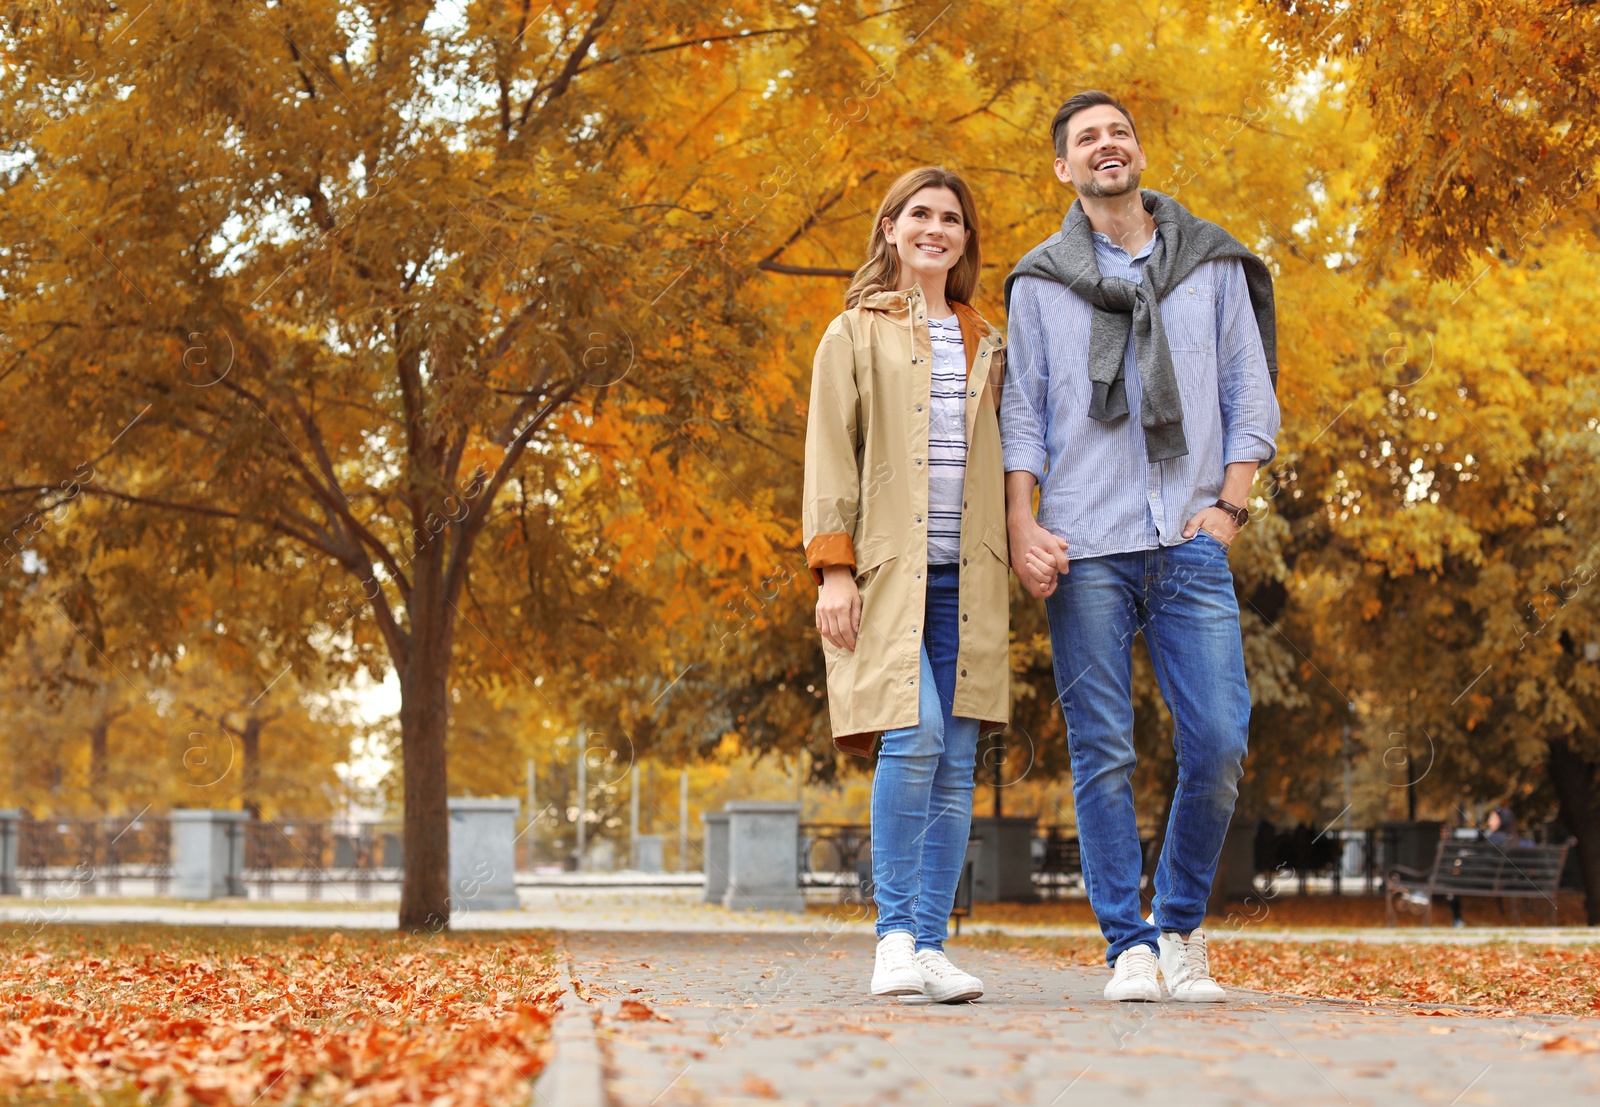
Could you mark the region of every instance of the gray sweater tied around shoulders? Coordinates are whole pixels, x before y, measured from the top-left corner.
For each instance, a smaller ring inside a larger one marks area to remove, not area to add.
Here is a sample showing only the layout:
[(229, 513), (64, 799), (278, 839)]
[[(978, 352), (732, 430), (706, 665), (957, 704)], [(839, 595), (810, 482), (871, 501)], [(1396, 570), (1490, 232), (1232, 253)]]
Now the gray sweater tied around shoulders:
[(1061, 284), (1093, 304), (1088, 369), (1093, 388), (1089, 416), (1106, 423), (1129, 415), (1124, 376), (1124, 356), (1131, 330), (1142, 387), (1141, 418), (1150, 463), (1183, 456), (1188, 452), (1182, 426), (1183, 412), (1172, 359), (1158, 304), (1202, 262), (1234, 257), (1241, 261), (1274, 390), (1278, 372), (1272, 275), (1266, 264), (1217, 224), (1196, 217), (1169, 195), (1144, 188), (1140, 198), (1160, 229), (1160, 237), (1145, 263), (1140, 283), (1100, 275), (1089, 219), (1076, 199), (1058, 232), (1026, 254), (1004, 282), (1008, 316), (1013, 285), (1019, 276), (1035, 276)]

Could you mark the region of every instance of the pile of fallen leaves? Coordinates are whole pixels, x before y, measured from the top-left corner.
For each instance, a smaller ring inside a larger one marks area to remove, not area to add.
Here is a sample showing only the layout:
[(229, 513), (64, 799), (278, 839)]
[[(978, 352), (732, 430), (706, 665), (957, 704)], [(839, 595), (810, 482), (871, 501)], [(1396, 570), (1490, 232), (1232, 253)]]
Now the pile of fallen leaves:
[(559, 989), (550, 943), (525, 933), (469, 936), (141, 927), (47, 928), (0, 943), (0, 1099), (32, 1101), (193, 1103), (264, 1107), (281, 1103), (371, 1105), (424, 1102), (445, 1105), (525, 1103), (530, 1082), (546, 1061), (550, 1023)]
[[(1209, 942), (1211, 970), (1225, 987), (1303, 996), (1406, 1004), (1423, 1014), (1442, 1006), (1469, 1006), (1494, 1015), (1532, 1013), (1600, 1016), (1600, 945), (1560, 945), (1518, 942), (1498, 942), (1474, 945), (1409, 942), (1219, 940)], [(962, 945), (1038, 954), (1075, 964), (1104, 965), (1105, 943), (1099, 939), (1083, 937), (1015, 937), (994, 933), (961, 938)]]

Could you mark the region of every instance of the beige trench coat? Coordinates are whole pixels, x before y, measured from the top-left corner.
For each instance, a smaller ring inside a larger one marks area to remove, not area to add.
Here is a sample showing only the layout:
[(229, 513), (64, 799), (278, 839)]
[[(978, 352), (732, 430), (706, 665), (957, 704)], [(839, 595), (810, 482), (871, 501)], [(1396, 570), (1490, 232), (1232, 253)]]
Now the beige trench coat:
[[(832, 733), (837, 748), (866, 756), (880, 733), (918, 723), (921, 635), (926, 593), (928, 480), (927, 465), (932, 352), (924, 296), (915, 290), (873, 293), (832, 321), (815, 355), (805, 452), (803, 532), (807, 561), (819, 585), (824, 566), (851, 565), (863, 602), (861, 628), (854, 652), (823, 642)], [(1010, 721), (1008, 556), (1003, 465), (997, 415), (1005, 339), (968, 306), (955, 303), (968, 362), (967, 460), (960, 544), (959, 608), (961, 620), (953, 714), (981, 720), (983, 732), (1001, 728)]]

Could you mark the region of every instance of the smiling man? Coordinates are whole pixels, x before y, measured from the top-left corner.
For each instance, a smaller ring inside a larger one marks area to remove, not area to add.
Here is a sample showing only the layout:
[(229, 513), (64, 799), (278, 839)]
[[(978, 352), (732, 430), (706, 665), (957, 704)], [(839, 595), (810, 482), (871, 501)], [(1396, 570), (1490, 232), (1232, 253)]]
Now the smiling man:
[[(1146, 163), (1130, 113), (1106, 93), (1087, 90), (1067, 100), (1052, 124), (1056, 176), (1079, 194), (1058, 232), (1026, 255), (1006, 281), (1011, 371), (1000, 416), (1012, 565), (1029, 593), (1046, 601), (1056, 682), (1066, 717), (1084, 881), (1115, 971), (1104, 993), (1111, 1000), (1159, 1000), (1161, 976), (1176, 1000), (1216, 1002), (1226, 997), (1210, 973), (1202, 920), (1246, 754), (1250, 702), (1228, 549), (1248, 517), (1245, 505), (1258, 467), (1274, 458), (1278, 417), (1272, 281), (1266, 266), (1219, 226), (1196, 218), (1169, 196), (1137, 187)], [(1175, 727), (1176, 787), (1148, 920), (1140, 912), (1141, 851), (1131, 780), (1134, 765), (1131, 648), (1141, 633)]]

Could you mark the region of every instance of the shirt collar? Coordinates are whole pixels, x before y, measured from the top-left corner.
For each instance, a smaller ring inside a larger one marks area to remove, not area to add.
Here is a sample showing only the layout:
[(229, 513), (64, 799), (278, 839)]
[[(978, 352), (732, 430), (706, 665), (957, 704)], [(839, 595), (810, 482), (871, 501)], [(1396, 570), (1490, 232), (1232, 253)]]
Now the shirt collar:
[[(1160, 237), (1161, 233), (1159, 225), (1154, 234), (1139, 252), (1130, 259), (1136, 261), (1146, 257), (1152, 252), (1156, 243)], [(1126, 251), (1102, 232), (1092, 231), (1093, 238), (1097, 243), (1126, 255)]]

